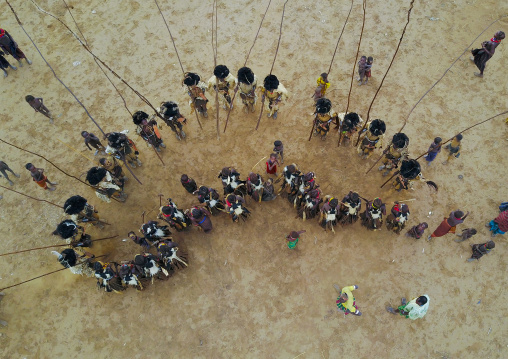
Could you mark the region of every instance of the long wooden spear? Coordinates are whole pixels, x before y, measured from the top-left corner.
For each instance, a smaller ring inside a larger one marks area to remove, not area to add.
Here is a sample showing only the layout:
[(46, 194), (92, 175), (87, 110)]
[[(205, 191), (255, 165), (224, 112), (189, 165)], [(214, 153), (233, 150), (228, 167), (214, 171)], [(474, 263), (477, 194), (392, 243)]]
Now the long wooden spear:
[[(0, 291), (21, 285), (22, 284), (26, 283), (45, 276), (61, 271), (68, 269), (69, 268), (62, 268), (57, 270), (44, 274), (30, 279), (16, 284), (0, 289)], [(94, 259), (104, 257), (110, 254), (105, 254), (103, 255), (102, 255), (94, 257)], [(76, 264), (77, 265), (81, 265), (79, 264), (87, 263), (85, 262), (81, 262)]]
[[(285, 10), (286, 5), (289, 0), (285, 0), (283, 7), (279, 32), (279, 36), (277, 45), (274, 57), (270, 71), (269, 75), (271, 75), (274, 67), (278, 52), (280, 44), (282, 33), (282, 27), (284, 18)], [(259, 130), (258, 129), (263, 112), (264, 107), (265, 95), (263, 95), (262, 99), (260, 115), (259, 116), (255, 130)]]
[(358, 146), (362, 132), (366, 127), (369, 121), (370, 117), (370, 113), (371, 109), (380, 90), (383, 85), (384, 81), (390, 70), (398, 52), (406, 31), (408, 24), (409, 26), (411, 12), (414, 4), (414, 0), (411, 0), (410, 6), (407, 15), (407, 21), (404, 27), (396, 49), (391, 61), (373, 98), (368, 109), (367, 116), (364, 124), (358, 134), (357, 140), (354, 147)]
[[(69, 244), (61, 244), (57, 245), (53, 245), (49, 246), (39, 247), (28, 249), (12, 252), (8, 253), (0, 254), (0, 257), (9, 255), (27, 252), (37, 250), (51, 248), (66, 246), (69, 246)], [(102, 238), (91, 240), (91, 242), (93, 242), (111, 239), (118, 237), (118, 235), (115, 235), (113, 236)]]
[[(347, 104), (344, 116), (348, 115), (349, 104), (350, 106), (350, 100), (355, 73), (357, 63), (364, 29), (366, 14), (366, 0), (363, 0), (362, 5), (363, 12), (362, 25), (359, 42), (358, 43), (357, 51), (355, 59), (352, 73), (351, 77), (350, 88), (349, 90)], [(339, 134), (338, 147), (340, 147), (342, 140), (342, 130), (344, 119), (340, 122), (339, 127)]]
[[(169, 26), (163, 13), (159, 5), (157, 0), (154, 0), (157, 7), (159, 11), (167, 29), (173, 44), (174, 49), (181, 68), (183, 75), (185, 75), (185, 73), (183, 65), (176, 47), (176, 44), (171, 32)], [(199, 116), (196, 109), (195, 113), (197, 121), (199, 125), (201, 130), (203, 130), (202, 124), (201, 123), (199, 119)]]
[[(401, 128), (398, 132), (401, 132), (407, 123), (408, 120), (413, 111), (426, 96), (445, 76), (451, 69), (455, 64), (470, 48), (482, 34), (486, 31), (493, 25), (508, 15), (503, 15), (496, 20), (492, 22), (472, 41), (465, 49), (453, 62), (445, 71), (441, 77), (423, 94), (411, 109), (405, 119)], [(366, 174), (370, 172), (383, 157), (383, 153), (367, 171)], [(389, 147), (391, 143), (387, 146)]]
[[(269, 0), (268, 5), (263, 16), (252, 45), (248, 53), (243, 66), (245, 67), (246, 65), (251, 52), (255, 44), (257, 39), (264, 20), (270, 6), (271, 2), (271, 0)], [(227, 115), (223, 133), (225, 133), (228, 123), (230, 115), (232, 108), (230, 107)], [(233, 103), (236, 95), (238, 91), (239, 87), (237, 86), (234, 91), (233, 98), (232, 96), (231, 103)]]
[[(212, 47), (214, 55), (214, 70), (217, 65), (217, 52), (218, 50), (217, 45), (217, 41), (218, 33), (217, 29), (218, 23), (217, 25), (218, 15), (217, 4), (217, 0), (214, 0), (212, 7)], [(216, 92), (216, 121), (217, 135), (217, 139), (220, 139), (219, 122), (220, 118), (219, 117), (220, 105), (219, 107), (218, 93), (219, 89), (218, 88), (219, 80), (216, 76), (215, 94)], [(215, 16), (215, 45), (214, 42), (214, 14)]]

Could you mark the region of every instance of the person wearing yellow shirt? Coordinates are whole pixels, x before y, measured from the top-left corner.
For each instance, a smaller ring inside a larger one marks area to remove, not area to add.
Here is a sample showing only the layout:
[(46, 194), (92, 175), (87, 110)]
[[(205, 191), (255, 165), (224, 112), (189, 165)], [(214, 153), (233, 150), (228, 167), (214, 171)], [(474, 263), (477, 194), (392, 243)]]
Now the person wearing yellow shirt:
[(352, 293), (353, 290), (358, 289), (357, 285), (343, 287), (341, 291), (339, 286), (335, 284), (334, 286), (336, 290), (340, 292), (340, 296), (338, 297), (336, 302), (338, 309), (344, 311), (345, 315), (352, 314), (357, 316), (361, 316), (362, 314), (358, 309), (356, 304), (355, 299)]
[(326, 90), (330, 87), (330, 83), (327, 78), (328, 74), (326, 73), (322, 73), (320, 77), (317, 80), (317, 86), (314, 93), (313, 98), (316, 103), (320, 98), (321, 98), (325, 96)]

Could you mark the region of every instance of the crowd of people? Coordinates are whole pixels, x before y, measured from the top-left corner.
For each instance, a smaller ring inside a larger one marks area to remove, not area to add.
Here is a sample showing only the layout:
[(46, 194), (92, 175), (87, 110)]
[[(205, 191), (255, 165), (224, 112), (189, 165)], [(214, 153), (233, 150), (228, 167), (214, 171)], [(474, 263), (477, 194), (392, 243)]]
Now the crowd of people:
[[(233, 222), (247, 221), (252, 212), (246, 206), (250, 198), (253, 202), (273, 201), (279, 196), (286, 199), (303, 221), (314, 219), (326, 231), (336, 232), (337, 228), (354, 225), (357, 221), (368, 230), (379, 231), (385, 225), (387, 230), (399, 234), (405, 230), (410, 216), (409, 205), (402, 201), (393, 203), (389, 211), (381, 198), (368, 199), (351, 190), (340, 199), (322, 192), (314, 172), (305, 172), (294, 163), (283, 167), (279, 173), (278, 169), (284, 162), (284, 147), (282, 141), (276, 140), (266, 163), (266, 179), (259, 173), (251, 172), (243, 179), (234, 167), (224, 167), (217, 175), (222, 185), (222, 194), (211, 186), (199, 185), (187, 174), (181, 174), (181, 184), (195, 199), (189, 209), (181, 210), (170, 197), (165, 204), (160, 206), (157, 220), (146, 221), (139, 229), (140, 236), (131, 230), (127, 236), (143, 250), (133, 258), (117, 262), (102, 262), (89, 251), (94, 241), (85, 229), (84, 224), (89, 224), (101, 230), (105, 223), (87, 199), (78, 195), (71, 196), (63, 206), (65, 214), (71, 216), (59, 224), (54, 232), (68, 243), (69, 247), (60, 252), (53, 251), (62, 265), (73, 273), (97, 278), (97, 286), (108, 292), (119, 292), (131, 286), (141, 290), (155, 279), (167, 279), (177, 270), (188, 266), (187, 253), (173, 240), (172, 232), (185, 232), (194, 227), (206, 234), (213, 230), (212, 217), (226, 213)], [(258, 94), (266, 105), (267, 116), (277, 120), (281, 105), (288, 99), (288, 91), (274, 74), (267, 75), (259, 86), (257, 77), (249, 67), (239, 68), (236, 78), (225, 65), (217, 65), (206, 84), (197, 73), (186, 72), (181, 84), (187, 89), (191, 111), (208, 118), (206, 91), (216, 91), (220, 107), (232, 111), (234, 94), (238, 91), (245, 113), (255, 112)], [(129, 198), (123, 187), (129, 179), (122, 166), (142, 167), (137, 146), (125, 131), (107, 133), (103, 139), (87, 131), (80, 132), (86, 147), (99, 157), (96, 165), (87, 170), (86, 180), (95, 190), (97, 197), (108, 203), (112, 200), (124, 202)], [(333, 123), (339, 135), (339, 142), (347, 144), (359, 132), (358, 154), (363, 160), (382, 147), (387, 124), (381, 119), (375, 119), (367, 123), (355, 112), (339, 113), (333, 110), (331, 101), (325, 97), (330, 85), (327, 72), (319, 76), (313, 96), (315, 108), (311, 134), (325, 141)], [(409, 137), (403, 133), (396, 133), (383, 151), (382, 165), (377, 169), (386, 177), (396, 168), (392, 187), (398, 191), (413, 189), (414, 181), (424, 181), (437, 190), (436, 183), (424, 179), (419, 161), (409, 158)], [(180, 141), (186, 138), (184, 127), (188, 121), (181, 113), (178, 104), (173, 101), (163, 101), (152, 116), (143, 111), (137, 111), (131, 116), (138, 136), (159, 154), (165, 147), (157, 119), (162, 120)], [(458, 236), (457, 242), (468, 240), (478, 232), (473, 228), (464, 228), (461, 234), (456, 234), (456, 227), (464, 222), (469, 215), (460, 210), (455, 210), (428, 236), (428, 240), (452, 233)], [(407, 302), (405, 298), (397, 309), (388, 306), (386, 311), (413, 319), (424, 317), (431, 299), (426, 294)], [(21, 58), (31, 64), (7, 31), (0, 29), (0, 66), (7, 77), (6, 68), (16, 69), (3, 56), (10, 53), (22, 67)], [(481, 72), (476, 75), (482, 77), (485, 65), (505, 35), (500, 31), (480, 49), (473, 51), (473, 60)], [(361, 315), (352, 292), (359, 287), (355, 286), (336, 287), (339, 293), (337, 308), (346, 314)], [(49, 180), (42, 169), (28, 162), (25, 166), (38, 186), (49, 191), (55, 191), (57, 183)], [(508, 232), (508, 210), (505, 205), (497, 217), (486, 224), (493, 236)], [(445, 164), (459, 157), (463, 135), (459, 132), (444, 149), (448, 155)], [(360, 85), (366, 84), (371, 76), (372, 57), (362, 56), (358, 65)], [(468, 261), (478, 260), (494, 248), (496, 244), (491, 240), (485, 243), (472, 244), (472, 254)], [(41, 99), (28, 94), (25, 99), (35, 111), (43, 114), (53, 123), (54, 118)], [(440, 137), (435, 137), (424, 157), (429, 167), (441, 151), (443, 142)], [(407, 237), (421, 239), (429, 225), (423, 221), (405, 231)], [(286, 237), (287, 247), (294, 251), (304, 230), (290, 232)], [(0, 172), (12, 187), (15, 183), (7, 176), (7, 171), (20, 178), (5, 162), (0, 162)]]

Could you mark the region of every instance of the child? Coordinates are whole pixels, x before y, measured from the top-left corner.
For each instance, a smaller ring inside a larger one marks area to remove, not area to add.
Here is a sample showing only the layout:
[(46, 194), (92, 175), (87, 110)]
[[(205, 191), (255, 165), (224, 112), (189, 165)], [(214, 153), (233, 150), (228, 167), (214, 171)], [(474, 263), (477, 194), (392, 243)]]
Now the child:
[(483, 255), (490, 253), (491, 249), (495, 248), (495, 244), (491, 239), (491, 241), (481, 244), (475, 244), (471, 245), (472, 249), (472, 256), (466, 261), (471, 262), (475, 260), (479, 260)]
[(365, 84), (367, 84), (368, 80), (371, 76), (371, 69), (373, 62), (373, 57), (369, 56), (367, 59), (367, 62), (365, 66)]
[(327, 78), (328, 74), (326, 73), (322, 73), (320, 77), (317, 80), (317, 86), (315, 90), (315, 92), (313, 96), (314, 101), (317, 102), (317, 100), (325, 96), (326, 90), (329, 88), (330, 84)]
[(273, 152), (270, 156), (269, 160), (266, 163), (266, 170), (267, 174), (270, 174), (277, 175), (277, 164), (279, 164), (278, 160), (277, 159), (277, 155), (274, 153)]
[[(57, 189), (54, 186), (58, 184), (55, 181), (54, 183), (50, 182), (46, 175), (44, 175), (44, 169), (40, 168), (36, 168), (33, 164), (29, 163), (28, 162), (25, 166), (26, 169), (30, 171), (32, 177), (34, 182), (35, 182), (41, 187), (46, 190), (53, 191)], [(47, 183), (48, 184), (54, 187), (49, 187), (48, 187)]]
[(437, 155), (441, 150), (441, 144), (442, 140), (440, 137), (436, 137), (431, 145), (429, 146), (428, 153), (424, 156), (428, 166), (430, 166), (431, 162), (435, 159)]
[(455, 242), (462, 242), (470, 238), (477, 233), (477, 230), (473, 228), (466, 228), (468, 229), (463, 229), (461, 234), (455, 234), (461, 239), (455, 239)]
[(428, 228), (428, 224), (425, 222), (424, 222), (412, 227), (406, 234), (406, 236), (411, 237), (416, 239), (420, 239), (423, 235), (426, 228), (427, 229)]
[(460, 155), (461, 141), (463, 137), (463, 135), (462, 134), (458, 134), (453, 138), (452, 142), (445, 147), (449, 152), (448, 158), (443, 162), (443, 164), (447, 164), (453, 157), (458, 158)]
[(35, 98), (31, 95), (26, 95), (25, 99), (30, 106), (36, 111), (34, 112), (39, 112), (43, 114), (45, 116), (50, 119), (50, 122), (52, 125), (53, 121), (53, 117), (51, 113), (46, 107), (43, 103), (43, 99), (41, 98)]
[(299, 235), (306, 232), (307, 231), (303, 230), (301, 231), (293, 231), (286, 237), (287, 245), (289, 249), (294, 249), (296, 246), (299, 240)]
[(191, 178), (186, 175), (187, 174), (182, 174), (181, 179), (181, 183), (182, 185), (187, 191), (188, 192), (192, 194), (198, 189), (196, 182)]
[(283, 144), (280, 140), (276, 140), (274, 143), (274, 145), (273, 152), (279, 155), (280, 155), (281, 159), (281, 164), (285, 163), (284, 162), (283, 157)]
[(363, 85), (364, 80), (366, 71), (367, 61), (366, 63), (367, 59), (366, 56), (362, 56), (360, 61), (358, 63), (358, 70), (359, 76), (357, 80), (360, 82), (360, 85)]
[(352, 314), (357, 316), (361, 316), (362, 314), (358, 309), (356, 304), (355, 299), (352, 293), (353, 290), (358, 289), (357, 285), (350, 286), (344, 287), (341, 291), (339, 286), (335, 284), (334, 286), (336, 290), (340, 292), (340, 294), (336, 301), (337, 306), (339, 310), (343, 311), (345, 315)]

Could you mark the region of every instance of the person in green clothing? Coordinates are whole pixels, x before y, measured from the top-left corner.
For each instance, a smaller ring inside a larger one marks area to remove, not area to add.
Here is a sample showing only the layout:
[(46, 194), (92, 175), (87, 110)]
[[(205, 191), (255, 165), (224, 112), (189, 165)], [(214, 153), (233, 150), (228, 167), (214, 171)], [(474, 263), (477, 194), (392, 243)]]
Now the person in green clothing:
[(335, 288), (340, 294), (336, 301), (337, 306), (338, 310), (342, 310), (345, 314), (345, 315), (352, 314), (357, 316), (361, 316), (362, 314), (358, 309), (356, 304), (355, 299), (352, 293), (353, 290), (358, 289), (357, 285), (343, 287), (341, 291), (340, 287), (336, 284), (333, 284)]
[(287, 245), (289, 249), (294, 249), (298, 243), (300, 234), (307, 232), (304, 230), (300, 231), (293, 231), (287, 236), (286, 237)]
[(389, 306), (385, 309), (389, 312), (393, 314), (399, 314), (408, 318), (414, 320), (422, 318), (426, 315), (429, 305), (430, 299), (425, 293), (425, 295), (415, 298), (408, 303), (406, 303), (406, 298), (401, 298), (402, 305), (395, 309)]

